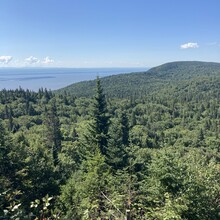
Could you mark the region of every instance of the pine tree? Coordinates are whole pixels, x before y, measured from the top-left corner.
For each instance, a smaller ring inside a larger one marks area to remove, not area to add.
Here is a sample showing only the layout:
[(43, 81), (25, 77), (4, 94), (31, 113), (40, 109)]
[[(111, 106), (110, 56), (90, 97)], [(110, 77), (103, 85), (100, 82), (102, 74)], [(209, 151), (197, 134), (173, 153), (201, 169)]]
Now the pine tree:
[(103, 90), (101, 86), (100, 80), (97, 76), (96, 94), (94, 97), (93, 109), (92, 114), (93, 124), (92, 122), (90, 132), (92, 136), (92, 138), (94, 143), (93, 144), (97, 145), (99, 147), (100, 151), (103, 155), (106, 155), (107, 150), (108, 138), (109, 120), (109, 116), (107, 114), (107, 106), (105, 96), (103, 92)]
[(47, 129), (47, 145), (52, 148), (53, 159), (55, 167), (58, 163), (58, 152), (60, 151), (61, 147), (61, 142), (62, 136), (60, 130), (60, 122), (57, 113), (56, 103), (55, 100), (52, 100), (51, 106), (49, 108), (46, 112), (45, 124)]

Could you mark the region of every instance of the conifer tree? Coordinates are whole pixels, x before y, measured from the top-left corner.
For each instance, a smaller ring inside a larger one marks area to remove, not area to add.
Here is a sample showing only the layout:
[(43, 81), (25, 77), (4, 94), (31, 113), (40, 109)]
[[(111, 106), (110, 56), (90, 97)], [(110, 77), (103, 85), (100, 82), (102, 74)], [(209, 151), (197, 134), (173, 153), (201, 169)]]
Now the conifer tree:
[(94, 143), (92, 143), (96, 145), (99, 147), (100, 151), (103, 155), (106, 155), (108, 139), (109, 120), (109, 116), (107, 114), (107, 106), (105, 96), (103, 92), (103, 90), (101, 86), (100, 79), (97, 77), (96, 91), (96, 95), (94, 97), (93, 109), (92, 114), (93, 123), (91, 125), (90, 134), (91, 132), (92, 136)]
[(11, 106), (9, 108), (6, 104), (5, 107), (5, 111), (4, 118), (7, 119), (8, 119), (8, 131), (11, 131), (9, 132), (13, 131), (14, 126), (13, 119), (13, 112)]
[(4, 119), (8, 119), (9, 117), (9, 110), (7, 105), (5, 105), (5, 110)]
[(129, 144), (129, 124), (127, 115), (125, 111), (123, 111), (120, 118), (120, 122), (122, 131), (122, 144), (126, 146), (130, 145)]
[[(9, 149), (5, 144), (5, 130), (3, 126), (1, 119), (0, 122), (0, 172), (2, 176), (5, 172), (5, 167), (6, 167), (5, 165), (7, 161), (8, 157), (7, 156)], [(3, 184), (2, 181), (2, 177), (0, 181), (1, 185)]]
[(112, 214), (110, 211), (112, 208), (107, 198), (112, 194), (111, 188), (109, 185), (110, 179), (112, 178), (109, 167), (105, 162), (105, 158), (100, 152), (99, 147), (94, 147), (94, 156), (84, 161), (81, 167), (78, 171), (74, 173), (72, 177), (68, 180), (66, 185), (62, 187), (61, 201), (62, 201), (67, 211), (66, 215), (66, 219), (113, 219), (107, 217)]
[(55, 100), (52, 100), (52, 102), (49, 108), (46, 112), (45, 124), (47, 129), (47, 145), (52, 148), (53, 157), (54, 165), (56, 166), (58, 163), (58, 152), (60, 151), (61, 147), (61, 140), (62, 138), (60, 130), (60, 122), (57, 114), (57, 110)]
[(127, 164), (128, 160), (128, 156), (126, 151), (126, 147), (128, 147), (129, 143), (129, 129), (128, 120), (127, 116), (125, 112), (121, 112), (119, 119), (113, 120), (110, 127), (109, 132), (109, 137), (110, 135), (109, 141), (107, 155), (107, 160), (108, 164), (112, 166), (115, 170), (124, 168)]

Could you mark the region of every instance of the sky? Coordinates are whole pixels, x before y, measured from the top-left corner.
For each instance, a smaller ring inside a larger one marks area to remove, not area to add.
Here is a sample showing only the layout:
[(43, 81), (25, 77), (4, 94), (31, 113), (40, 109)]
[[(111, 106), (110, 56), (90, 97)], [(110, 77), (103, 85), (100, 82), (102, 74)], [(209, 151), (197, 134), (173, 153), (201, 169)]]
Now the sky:
[(196, 60), (201, 61), (220, 62), (220, 15), (219, 11), (220, 7), (220, 0), (0, 0), (0, 67), (121, 67), (153, 67), (167, 62), (178, 61)]

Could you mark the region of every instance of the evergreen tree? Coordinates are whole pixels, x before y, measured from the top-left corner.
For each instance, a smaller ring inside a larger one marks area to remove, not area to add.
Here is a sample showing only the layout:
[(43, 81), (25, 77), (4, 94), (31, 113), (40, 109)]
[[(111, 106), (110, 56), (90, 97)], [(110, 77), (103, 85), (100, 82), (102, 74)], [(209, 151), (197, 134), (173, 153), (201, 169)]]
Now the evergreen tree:
[(120, 118), (120, 122), (122, 131), (122, 143), (124, 146), (128, 146), (129, 144), (129, 124), (127, 115), (125, 111), (123, 111)]
[(97, 76), (96, 94), (94, 97), (93, 109), (92, 114), (93, 123), (91, 125), (90, 133), (91, 133), (94, 144), (98, 146), (100, 150), (100, 152), (104, 155), (106, 155), (107, 150), (108, 138), (109, 120), (109, 116), (107, 114), (107, 106), (105, 96), (103, 92), (103, 90), (101, 86), (100, 80)]
[(105, 158), (100, 152), (99, 147), (94, 147), (94, 156), (84, 161), (79, 171), (75, 172), (72, 177), (68, 180), (66, 185), (62, 187), (61, 201), (65, 207), (66, 211), (66, 219), (111, 219), (107, 217), (111, 214), (111, 205), (107, 199), (109, 195), (111, 195), (111, 189), (108, 183), (110, 182), (111, 176), (108, 165), (105, 162)]
[(131, 116), (131, 125), (132, 127), (136, 125), (137, 124), (136, 113), (133, 109)]
[(46, 110), (46, 114), (45, 123), (47, 130), (47, 145), (52, 148), (53, 159), (55, 167), (58, 163), (58, 152), (60, 151), (61, 147), (61, 141), (62, 137), (60, 129), (60, 122), (57, 113), (56, 103), (55, 100), (52, 100), (52, 102), (48, 110)]
[(109, 137), (110, 135), (109, 141), (107, 155), (107, 160), (108, 164), (112, 166), (115, 170), (124, 168), (127, 164), (128, 160), (128, 156), (126, 151), (126, 147), (128, 147), (129, 143), (129, 129), (128, 120), (127, 116), (125, 112), (120, 113), (120, 118), (113, 121), (112, 122), (109, 131)]
[(5, 105), (5, 108), (4, 119), (8, 119), (9, 117), (9, 110), (7, 105)]
[(1, 194), (3, 189), (4, 191), (4, 186), (5, 186), (7, 182), (5, 176), (5, 175), (7, 172), (7, 167), (9, 160), (8, 156), (9, 150), (10, 149), (6, 146), (5, 139), (6, 133), (5, 135), (5, 130), (2, 124), (2, 122), (0, 119), (0, 171), (1, 175), (0, 180), (0, 184), (2, 188), (2, 189), (1, 188), (0, 192)]
[(8, 131), (11, 131), (9, 132), (13, 131), (14, 126), (13, 119), (13, 112), (11, 106), (9, 108), (6, 104), (5, 107), (4, 119), (8, 119)]

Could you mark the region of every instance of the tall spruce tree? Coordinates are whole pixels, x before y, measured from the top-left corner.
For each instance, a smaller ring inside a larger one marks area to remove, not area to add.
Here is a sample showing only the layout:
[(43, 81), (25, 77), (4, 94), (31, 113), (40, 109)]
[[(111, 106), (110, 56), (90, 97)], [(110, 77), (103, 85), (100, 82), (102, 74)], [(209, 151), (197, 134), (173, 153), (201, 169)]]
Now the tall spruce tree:
[(48, 110), (46, 110), (45, 124), (47, 129), (47, 133), (46, 131), (47, 137), (47, 143), (48, 147), (52, 148), (53, 160), (55, 167), (58, 163), (58, 152), (60, 151), (61, 147), (61, 142), (62, 136), (60, 130), (60, 122), (57, 113), (56, 103), (55, 100), (52, 100), (52, 102)]
[(103, 155), (106, 155), (107, 150), (108, 138), (109, 121), (109, 117), (107, 114), (107, 106), (105, 97), (100, 81), (99, 77), (97, 77), (96, 89), (96, 93), (94, 97), (93, 109), (92, 114), (93, 124), (92, 122), (90, 131), (93, 137), (94, 143), (92, 143), (96, 145), (99, 147), (100, 151)]

